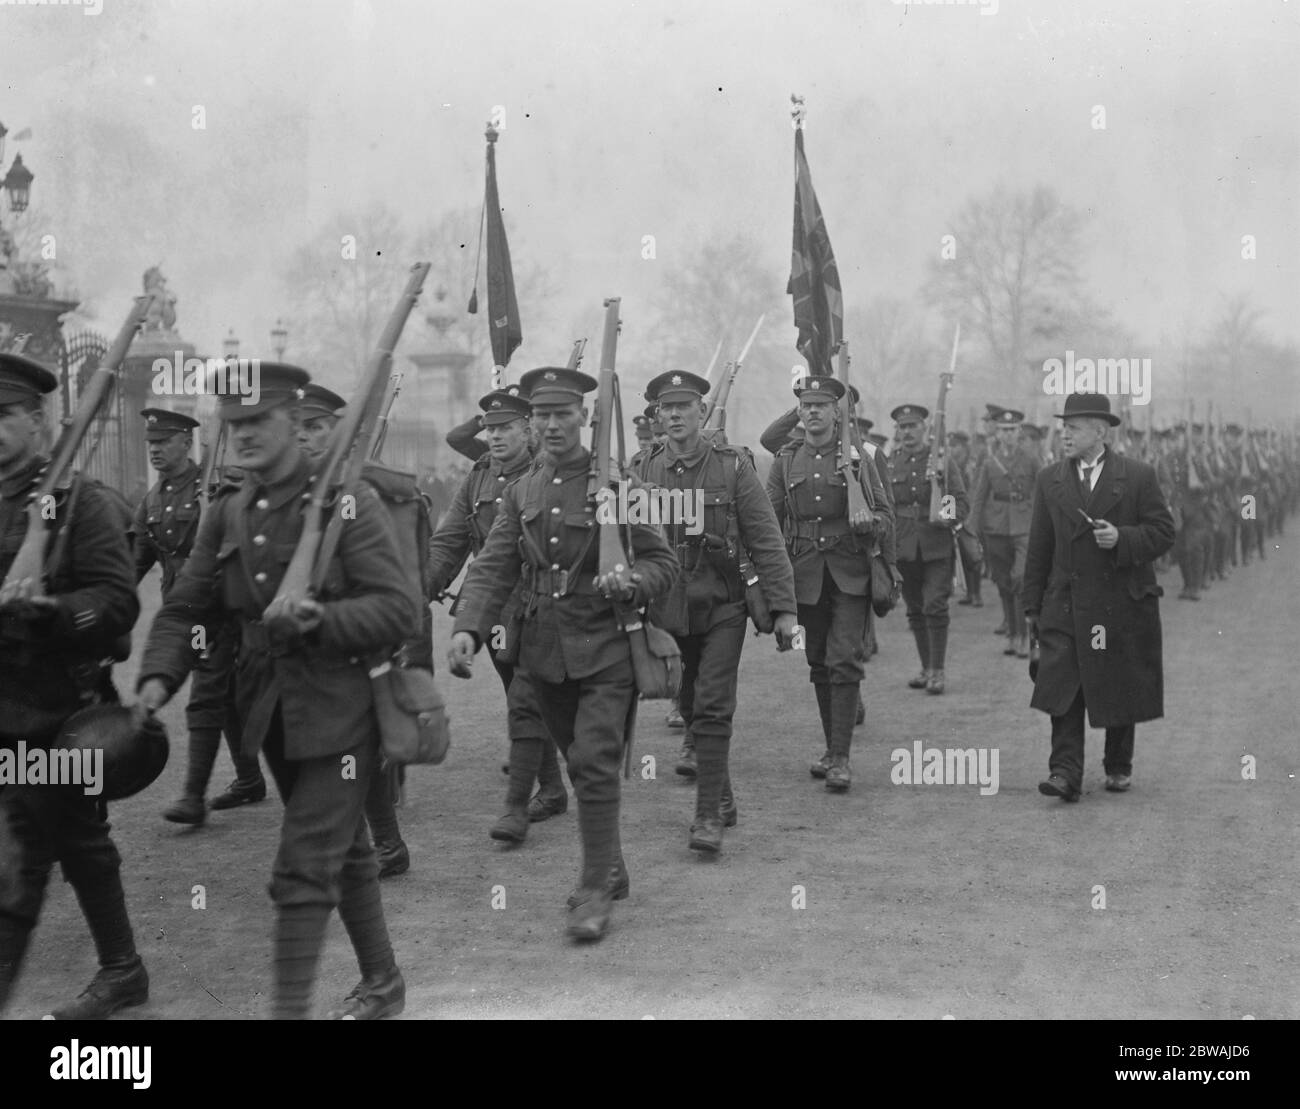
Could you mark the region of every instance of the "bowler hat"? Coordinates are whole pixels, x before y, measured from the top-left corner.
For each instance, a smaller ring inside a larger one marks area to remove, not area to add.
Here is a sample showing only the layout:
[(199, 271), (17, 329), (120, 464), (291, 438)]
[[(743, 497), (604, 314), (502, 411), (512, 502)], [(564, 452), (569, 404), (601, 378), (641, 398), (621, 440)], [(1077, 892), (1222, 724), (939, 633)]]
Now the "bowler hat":
[(1095, 393), (1074, 393), (1066, 398), (1063, 411), (1054, 417), (1062, 420), (1078, 417), (1089, 417), (1103, 419), (1112, 426), (1118, 426), (1121, 422), (1121, 418), (1111, 412), (1109, 399), (1105, 394)]

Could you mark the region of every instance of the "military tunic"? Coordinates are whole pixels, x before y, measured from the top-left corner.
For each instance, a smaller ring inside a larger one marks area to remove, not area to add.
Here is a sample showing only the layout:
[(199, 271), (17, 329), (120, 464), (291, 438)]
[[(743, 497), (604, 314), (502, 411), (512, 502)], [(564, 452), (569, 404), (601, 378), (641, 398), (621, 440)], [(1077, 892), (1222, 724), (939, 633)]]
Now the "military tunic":
[(989, 454), (975, 482), (971, 498), (970, 527), (982, 537), (994, 582), (1005, 598), (1021, 593), (1031, 516), (1034, 482), (1039, 468), (1034, 458), (1021, 448), (1004, 451), (995, 447)]
[(156, 563), (162, 565), (162, 592), (165, 597), (170, 590), (190, 553), (197, 534), (201, 512), (200, 491), (202, 475), (198, 466), (191, 461), (176, 477), (160, 479), (149, 491), (136, 510), (133, 532), (135, 538), (134, 549), (137, 583)]
[[(80, 708), (100, 701), (117, 701), (107, 663), (110, 656), (123, 657), (123, 644), (139, 613), (127, 533), (112, 494), (91, 480), (77, 477), (78, 488), (68, 523), (69, 492), (58, 493), (46, 554), (62, 549), (45, 592), (58, 603), (52, 614), (31, 619), (0, 613), (0, 745), (12, 748), (22, 739), (30, 746), (48, 744), (65, 720)], [(57, 859), (85, 911), (103, 963), (121, 963), (135, 957), (120, 879), (121, 858), (110, 837), (102, 804), (80, 789), (56, 789), (46, 785), (17, 784), (0, 787), (0, 1008), (21, 959), (27, 936), (39, 917), (50, 872)], [(26, 502), (49, 459), (40, 456), (0, 484), (0, 581), (8, 572), (27, 530)], [(71, 528), (62, 545), (60, 531)]]
[[(263, 749), (285, 802), (280, 850), (274, 867), (271, 894), (277, 905), (313, 904), (333, 907), (364, 888), (378, 873), (362, 816), (364, 799), (378, 760), (378, 735), (367, 665), (391, 654), (418, 626), (419, 585), (404, 570), (391, 521), (373, 489), (364, 482), (347, 494), (356, 516), (344, 525), (319, 597), (324, 609), (320, 625), (309, 633), (279, 640), (262, 621), (263, 611), (276, 593), (299, 540), (313, 472), (301, 457), (290, 475), (269, 485), (250, 472), (238, 493), (218, 501), (203, 520), (189, 561), (155, 620), (140, 669), (140, 684), (157, 676), (174, 692), (195, 662), (192, 627), (211, 624), (230, 612), (240, 621), (241, 639), (236, 686), (245, 753)], [(354, 758), (355, 778), (339, 773), (342, 757)]]
[(681, 456), (671, 444), (653, 446), (638, 466), (638, 478), (647, 484), (698, 499), (694, 509), (703, 509), (688, 535), (687, 521), (666, 522), (666, 532), (682, 571), (670, 592), (652, 603), (650, 613), (656, 624), (674, 635), (683, 651), (683, 681), (678, 704), (691, 740), (706, 734), (730, 740), (736, 701), (738, 668), (747, 622), (745, 587), (738, 565), (747, 552), (773, 615), (797, 613), (792, 570), (771, 504), (746, 454), (735, 447), (703, 440), (694, 451)]

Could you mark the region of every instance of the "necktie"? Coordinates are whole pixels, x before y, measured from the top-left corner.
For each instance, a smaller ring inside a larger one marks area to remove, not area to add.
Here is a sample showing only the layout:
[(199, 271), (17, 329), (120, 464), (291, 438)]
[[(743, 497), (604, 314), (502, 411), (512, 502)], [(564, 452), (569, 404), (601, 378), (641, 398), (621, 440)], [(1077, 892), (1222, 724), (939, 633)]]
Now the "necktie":
[(1091, 473), (1095, 469), (1096, 463), (1091, 465), (1081, 464), (1080, 469), (1081, 474), (1080, 481), (1080, 488), (1085, 504), (1090, 498), (1092, 490), (1091, 479)]

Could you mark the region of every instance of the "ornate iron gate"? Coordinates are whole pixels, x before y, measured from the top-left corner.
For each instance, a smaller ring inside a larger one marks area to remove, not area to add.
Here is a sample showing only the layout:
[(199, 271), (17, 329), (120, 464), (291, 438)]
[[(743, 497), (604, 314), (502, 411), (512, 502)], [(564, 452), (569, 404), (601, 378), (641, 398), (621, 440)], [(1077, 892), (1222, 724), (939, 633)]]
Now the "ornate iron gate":
[[(123, 440), (126, 427), (123, 415), (123, 390), (116, 386), (89, 430), (75, 460), (75, 468), (121, 492), (134, 507), (145, 491), (142, 482), (135, 482), (141, 488), (128, 488), (123, 451)], [(109, 341), (102, 335), (90, 330), (65, 335), (62, 348), (61, 413), (64, 420), (69, 419), (77, 406), (84, 388), (109, 348)]]

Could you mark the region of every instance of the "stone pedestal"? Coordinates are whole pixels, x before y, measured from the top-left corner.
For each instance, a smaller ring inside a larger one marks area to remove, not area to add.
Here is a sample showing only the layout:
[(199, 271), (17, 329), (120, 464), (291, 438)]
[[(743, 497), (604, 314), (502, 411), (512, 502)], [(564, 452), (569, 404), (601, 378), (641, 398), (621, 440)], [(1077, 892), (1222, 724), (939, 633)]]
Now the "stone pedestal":
[(20, 336), (28, 336), (21, 353), (45, 365), (57, 375), (62, 371), (62, 340), (59, 323), (60, 318), (77, 307), (77, 302), (6, 294), (0, 294), (0, 350), (13, 350)]

